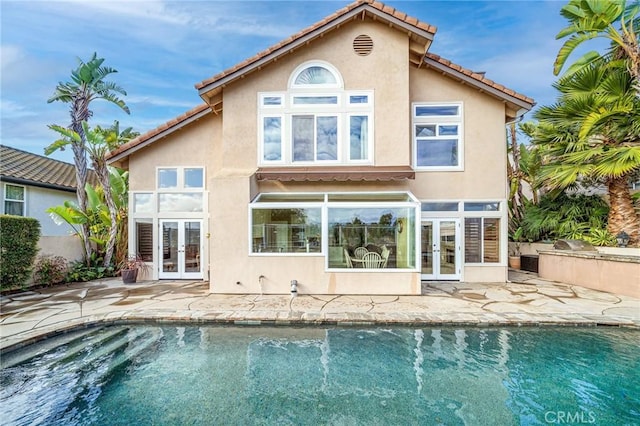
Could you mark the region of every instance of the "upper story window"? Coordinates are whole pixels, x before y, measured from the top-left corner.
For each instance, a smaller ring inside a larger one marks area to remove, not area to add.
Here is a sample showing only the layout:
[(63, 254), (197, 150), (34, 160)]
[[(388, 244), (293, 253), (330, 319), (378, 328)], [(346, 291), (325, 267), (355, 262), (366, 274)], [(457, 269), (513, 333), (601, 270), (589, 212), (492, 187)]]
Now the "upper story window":
[(5, 184), (4, 189), (4, 214), (11, 215), (21, 216), (25, 216), (25, 187), (23, 186), (9, 184)]
[(415, 103), (412, 108), (414, 165), (416, 169), (431, 170), (463, 170), (463, 111), (462, 103)]
[[(168, 167), (157, 169), (158, 212), (202, 212), (204, 203), (203, 191), (204, 189), (204, 169), (200, 167)], [(135, 212), (145, 211), (145, 201), (148, 201), (143, 194), (139, 194), (139, 197), (134, 198)]]
[(169, 168), (158, 168), (157, 183), (158, 190), (162, 191), (167, 190), (180, 190), (184, 189), (199, 190), (204, 189), (204, 169), (200, 167), (173, 167)]
[(294, 77), (292, 87), (318, 86), (333, 87), (342, 87), (338, 72), (332, 69), (332, 67), (325, 65), (313, 65), (309, 66), (305, 65), (303, 67), (299, 67), (293, 74)]
[(338, 71), (328, 63), (314, 61), (302, 64), (290, 75), (288, 92), (260, 93), (258, 97), (259, 122), (258, 126), (259, 160), (259, 165), (270, 165), (373, 164), (373, 91), (345, 91), (342, 79)]

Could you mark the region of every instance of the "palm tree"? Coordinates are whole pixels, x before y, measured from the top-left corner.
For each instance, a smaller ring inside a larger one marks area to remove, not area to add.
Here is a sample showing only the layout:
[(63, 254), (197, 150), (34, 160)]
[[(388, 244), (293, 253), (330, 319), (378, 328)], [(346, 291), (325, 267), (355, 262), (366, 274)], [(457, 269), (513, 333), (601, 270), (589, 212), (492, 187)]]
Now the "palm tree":
[(598, 61), (560, 79), (554, 86), (560, 93), (555, 105), (540, 108), (534, 116), (539, 122), (533, 135), (532, 142), (540, 147), (545, 164), (542, 170), (542, 177), (550, 187), (562, 189), (579, 183), (592, 182), (604, 183), (608, 190), (610, 209), (608, 219), (608, 231), (615, 235), (624, 230), (631, 236), (631, 242), (637, 244), (640, 239), (640, 222), (635, 212), (629, 189), (629, 178), (640, 169), (640, 101), (633, 87), (633, 80), (626, 70), (608, 67), (604, 61)]
[[(559, 51), (554, 64), (554, 74), (558, 75), (562, 69), (567, 59), (576, 48), (586, 41), (596, 38), (607, 38), (611, 43), (611, 49), (608, 54), (608, 59), (622, 59), (624, 64), (635, 81), (636, 91), (640, 91), (640, 49), (637, 31), (640, 26), (640, 18), (638, 14), (640, 10), (640, 5), (637, 0), (633, 0), (627, 7), (626, 0), (571, 0), (561, 10), (560, 14), (569, 21), (569, 25), (556, 35), (556, 39), (561, 39), (569, 36)], [(577, 60), (569, 69), (568, 73), (574, 72), (582, 67), (591, 63), (601, 57), (599, 53), (590, 51)], [(619, 23), (619, 28), (614, 27)]]
[[(88, 121), (93, 114), (89, 107), (91, 102), (98, 99), (103, 99), (118, 106), (128, 114), (129, 110), (124, 101), (118, 98), (118, 94), (126, 95), (125, 91), (115, 83), (104, 81), (107, 76), (118, 71), (112, 68), (103, 66), (104, 58), (99, 58), (95, 52), (87, 63), (79, 59), (79, 65), (71, 74), (71, 81), (65, 82), (59, 82), (52, 97), (48, 99), (48, 103), (59, 101), (70, 104), (70, 114), (71, 122), (69, 128), (79, 135), (79, 139), (71, 138), (70, 143), (74, 156), (76, 175), (78, 207), (86, 212), (87, 200), (86, 193), (82, 190), (86, 187), (87, 177), (86, 139), (82, 123)], [(82, 224), (81, 229), (85, 246), (85, 253), (91, 253), (88, 224)], [(53, 150), (54, 143), (44, 151), (47, 155), (59, 148), (64, 149), (64, 145), (56, 146)]]
[[(84, 136), (87, 142), (84, 147), (90, 158), (95, 172), (102, 187), (105, 201), (107, 205), (110, 220), (109, 233), (105, 249), (105, 254), (103, 260), (103, 267), (110, 267), (117, 237), (118, 225), (117, 217), (118, 211), (111, 189), (110, 174), (106, 160), (106, 156), (110, 150), (110, 147), (105, 136), (112, 136), (112, 131), (98, 128), (94, 129), (90, 129), (85, 121), (81, 123)], [(69, 145), (73, 146), (81, 142), (81, 136), (76, 131), (55, 125), (51, 125), (48, 127), (59, 133), (62, 137), (47, 148), (47, 152), (51, 152), (56, 149)]]

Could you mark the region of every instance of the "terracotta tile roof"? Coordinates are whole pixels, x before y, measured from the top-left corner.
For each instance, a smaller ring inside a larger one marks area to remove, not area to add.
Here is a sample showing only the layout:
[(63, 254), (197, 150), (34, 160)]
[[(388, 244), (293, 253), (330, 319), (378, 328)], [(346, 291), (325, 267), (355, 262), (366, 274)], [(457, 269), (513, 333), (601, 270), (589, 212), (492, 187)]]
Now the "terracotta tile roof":
[[(3, 145), (0, 145), (0, 177), (5, 181), (68, 191), (75, 192), (76, 188), (75, 165), (46, 157)], [(89, 170), (88, 180), (92, 184), (97, 184), (97, 179), (93, 170)]]
[(156, 137), (161, 137), (174, 131), (191, 121), (209, 113), (212, 112), (209, 105), (205, 104), (201, 104), (194, 108), (148, 132), (141, 135), (125, 144), (124, 144), (108, 154), (106, 159), (113, 161), (114, 158)]
[[(378, 11), (413, 27), (420, 32), (424, 31), (432, 37), (438, 31), (436, 27), (404, 13), (382, 3), (374, 0), (357, 0), (323, 19), (274, 45), (250, 58), (195, 85), (197, 90), (201, 90), (207, 86), (217, 82), (223, 78), (235, 73), (274, 53), (283, 50), (279, 53), (286, 53), (293, 42), (302, 38), (348, 14), (359, 7), (370, 8), (373, 10)], [(243, 74), (239, 73), (238, 77)]]
[(330, 167), (279, 167), (259, 168), (256, 172), (256, 177), (258, 181), (295, 181), (300, 182), (307, 181), (311, 182), (322, 181), (326, 182), (335, 181), (343, 182), (346, 181), (391, 181), (411, 179), (415, 179), (415, 171), (409, 166), (354, 166), (350, 167), (338, 166), (332, 166)]
[[(390, 20), (397, 20), (411, 27), (422, 34), (429, 34), (431, 38), (437, 30), (435, 26), (428, 24), (375, 0), (357, 0), (316, 23), (308, 27), (248, 59), (197, 84), (196, 89), (203, 91), (207, 91), (206, 87), (213, 84), (219, 85), (221, 80), (227, 78), (238, 78), (251, 69), (255, 64), (271, 55), (286, 53), (294, 42), (328, 25), (358, 8), (375, 11), (384, 14)], [(535, 103), (533, 99), (514, 91), (487, 78), (483, 74), (474, 72), (432, 53), (426, 53), (422, 62), (428, 66), (437, 67), (448, 74), (458, 79), (471, 81), (481, 88), (496, 90), (496, 95), (518, 103), (522, 108), (531, 109)], [(111, 162), (127, 156), (131, 149), (144, 146), (158, 138), (163, 137), (178, 129), (192, 120), (212, 111), (208, 104), (201, 104), (193, 109), (142, 135), (110, 153), (107, 157)]]
[(424, 64), (433, 66), (435, 62), (447, 68), (493, 88), (498, 91), (531, 105), (532, 108), (535, 104), (535, 101), (531, 98), (519, 93), (485, 77), (484, 74), (472, 71), (450, 61), (438, 55), (431, 53), (426, 53), (423, 62)]

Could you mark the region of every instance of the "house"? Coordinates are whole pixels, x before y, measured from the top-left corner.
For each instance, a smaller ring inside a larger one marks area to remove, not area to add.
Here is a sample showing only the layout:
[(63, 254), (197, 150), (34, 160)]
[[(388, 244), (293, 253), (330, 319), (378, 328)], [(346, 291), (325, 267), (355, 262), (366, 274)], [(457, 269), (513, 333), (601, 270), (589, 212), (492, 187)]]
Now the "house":
[[(57, 225), (46, 211), (50, 207), (63, 204), (66, 200), (76, 200), (76, 186), (75, 165), (35, 154), (11, 147), (0, 145), (0, 178), (3, 201), (0, 213), (36, 218), (41, 224), (41, 238), (39, 242), (40, 252), (44, 254), (59, 254), (71, 260), (82, 258), (82, 248), (77, 238), (70, 235), (71, 228), (66, 225)], [(96, 178), (90, 172), (90, 181), (95, 182)]]
[(359, 0), (264, 51), (195, 85), (204, 103), (110, 153), (110, 163), (130, 170), (130, 251), (140, 253), (153, 264), (153, 279), (209, 279), (212, 293), (288, 293), (292, 288), (306, 294), (421, 294), (421, 280), (507, 281), (506, 123), (516, 120), (533, 107), (534, 100), (431, 52), (437, 28), (376, 1)]

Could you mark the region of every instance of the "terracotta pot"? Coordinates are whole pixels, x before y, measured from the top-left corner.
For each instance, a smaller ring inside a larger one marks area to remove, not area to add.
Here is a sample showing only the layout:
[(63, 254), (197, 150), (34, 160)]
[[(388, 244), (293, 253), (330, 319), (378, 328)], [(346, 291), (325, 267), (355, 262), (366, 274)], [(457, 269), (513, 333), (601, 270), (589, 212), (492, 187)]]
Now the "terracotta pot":
[(509, 256), (508, 262), (509, 260), (509, 266), (513, 269), (520, 269), (521, 267), (521, 261), (520, 256)]
[(123, 283), (128, 284), (135, 283), (137, 279), (138, 270), (136, 269), (125, 269), (121, 271)]

